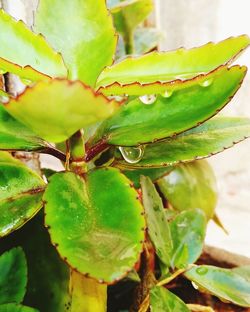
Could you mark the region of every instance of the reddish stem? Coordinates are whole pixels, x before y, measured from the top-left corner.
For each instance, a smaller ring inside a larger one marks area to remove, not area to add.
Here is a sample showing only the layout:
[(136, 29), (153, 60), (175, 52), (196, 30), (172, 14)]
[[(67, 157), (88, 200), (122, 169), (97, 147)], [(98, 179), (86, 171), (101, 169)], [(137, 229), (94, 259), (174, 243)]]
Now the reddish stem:
[(94, 158), (100, 153), (107, 149), (109, 145), (105, 139), (103, 139), (98, 142), (98, 143), (86, 150), (85, 159), (86, 162), (88, 162)]

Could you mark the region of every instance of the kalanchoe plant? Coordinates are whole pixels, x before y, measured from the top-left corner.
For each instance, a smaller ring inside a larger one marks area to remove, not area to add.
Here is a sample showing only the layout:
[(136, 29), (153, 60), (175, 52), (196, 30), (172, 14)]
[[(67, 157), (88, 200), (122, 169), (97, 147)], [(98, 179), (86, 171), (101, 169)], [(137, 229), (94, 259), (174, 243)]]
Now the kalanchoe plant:
[[(246, 67), (230, 65), (250, 43), (250, 39), (244, 35), (189, 50), (182, 49), (168, 52), (149, 52), (155, 47), (159, 33), (139, 26), (153, 8), (150, 0), (108, 1), (108, 9), (104, 0), (40, 0), (33, 31), (29, 30), (22, 21), (16, 21), (4, 12), (0, 11), (0, 72), (15, 74), (28, 85), (23, 92), (15, 97), (1, 89), (0, 122), (0, 249), (4, 252), (0, 259), (0, 311), (73, 311), (105, 311), (107, 307), (107, 285), (117, 284), (109, 288), (108, 304), (110, 311), (119, 311), (111, 305), (113, 299), (117, 301), (127, 289), (127, 280), (133, 280), (136, 287), (130, 311), (191, 311), (205, 308), (194, 305), (187, 305), (167, 288), (170, 282), (180, 275), (193, 282), (200, 289), (242, 307), (250, 307), (250, 283), (246, 276), (247, 269), (233, 270), (194, 264), (201, 254), (208, 221), (216, 217), (214, 210), (217, 198), (216, 182), (212, 169), (204, 159), (236, 144), (250, 135), (250, 122), (248, 118), (214, 117), (231, 99), (240, 87), (246, 73)], [(16, 151), (24, 151), (50, 154), (61, 160), (65, 166), (65, 172), (44, 171), (44, 179), (8, 153)], [(119, 32), (119, 55), (132, 54), (122, 60), (114, 62)], [(129, 304), (119, 302), (123, 310), (128, 308)], [(142, 56), (132, 56), (139, 53), (147, 53)]]

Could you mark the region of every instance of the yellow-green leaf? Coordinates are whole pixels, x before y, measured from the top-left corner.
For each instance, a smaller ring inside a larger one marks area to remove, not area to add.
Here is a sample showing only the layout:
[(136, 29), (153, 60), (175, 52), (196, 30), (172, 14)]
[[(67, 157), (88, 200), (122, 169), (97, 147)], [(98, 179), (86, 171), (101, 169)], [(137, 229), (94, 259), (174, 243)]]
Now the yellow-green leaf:
[[(209, 43), (200, 47), (187, 50), (183, 48), (175, 51), (163, 52), (155, 52), (139, 57), (130, 57), (109, 67), (105, 68), (98, 78), (97, 84), (97, 88), (106, 87), (107, 89), (102, 91), (108, 94), (137, 94), (141, 94), (140, 84), (144, 84), (157, 83), (153, 85), (149, 85), (149, 90), (145, 85), (143, 90), (144, 94), (155, 93), (160, 93), (174, 80), (191, 78), (197, 76), (198, 74), (211, 71), (221, 65), (230, 63), (249, 45), (250, 41), (249, 36), (243, 35), (242, 36), (229, 38), (216, 44)], [(159, 82), (169, 82), (162, 87)], [(152, 93), (152, 87), (156, 89)]]
[(63, 77), (67, 76), (67, 71), (64, 65), (61, 55), (57, 53), (52, 49), (41, 35), (36, 35), (21, 21), (17, 21), (11, 17), (2, 10), (0, 10), (0, 30), (1, 28), (0, 37), (0, 69), (4, 72), (10, 72), (20, 76), (21, 77), (33, 81), (46, 80), (50, 77)]
[(14, 117), (36, 133), (40, 137), (48, 141), (55, 142), (60, 142), (66, 140), (78, 130), (102, 120), (110, 116), (118, 106), (117, 102), (107, 100), (104, 96), (95, 94), (89, 87), (87, 87), (79, 81), (73, 82), (65, 80), (51, 80), (47, 82), (40, 82), (28, 89), (16, 99), (11, 99), (9, 103), (5, 106), (8, 112)]

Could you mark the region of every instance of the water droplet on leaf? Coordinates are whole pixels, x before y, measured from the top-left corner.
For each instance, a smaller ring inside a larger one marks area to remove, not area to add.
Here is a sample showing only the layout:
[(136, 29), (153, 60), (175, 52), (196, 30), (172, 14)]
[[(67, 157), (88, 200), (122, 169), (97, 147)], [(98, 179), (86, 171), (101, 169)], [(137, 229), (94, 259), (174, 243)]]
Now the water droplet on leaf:
[(198, 267), (196, 270), (197, 274), (201, 275), (205, 275), (208, 271), (209, 270), (205, 267)]
[(156, 95), (142, 95), (144, 96), (140, 96), (139, 98), (142, 103), (146, 105), (150, 105), (154, 103), (156, 100)]
[(207, 87), (211, 85), (213, 81), (213, 79), (209, 79), (205, 80), (201, 82), (200, 81), (200, 86), (205, 87)]
[(125, 161), (132, 164), (134, 163), (138, 163), (142, 158), (144, 154), (144, 146), (141, 146), (137, 147), (119, 147), (119, 149)]
[(195, 282), (191, 281), (192, 285), (194, 288), (194, 289), (198, 290), (199, 288), (199, 287)]
[(172, 95), (173, 94), (173, 90), (167, 90), (161, 95), (165, 98), (170, 98)]

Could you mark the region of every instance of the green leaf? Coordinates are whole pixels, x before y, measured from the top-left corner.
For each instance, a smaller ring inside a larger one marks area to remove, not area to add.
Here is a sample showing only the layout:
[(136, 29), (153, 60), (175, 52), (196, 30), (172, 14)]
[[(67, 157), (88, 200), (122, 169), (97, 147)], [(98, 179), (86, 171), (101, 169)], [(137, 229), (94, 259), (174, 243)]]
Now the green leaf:
[[(216, 44), (212, 43), (209, 43), (200, 47), (187, 50), (182, 48), (176, 51), (162, 52), (155, 52), (139, 57), (130, 57), (110, 67), (106, 67), (98, 78), (97, 87), (106, 87), (118, 82), (119, 85), (125, 85), (123, 93), (128, 93), (126, 89), (128, 84), (132, 84), (136, 82), (140, 84), (148, 84), (160, 81), (163, 82), (179, 79), (185, 79), (194, 77), (201, 73), (207, 72), (211, 71), (221, 65), (230, 63), (250, 44), (250, 38), (243, 34), (242, 36), (229, 38)], [(147, 94), (146, 90), (144, 94)]]
[(0, 256), (0, 304), (11, 302), (19, 303), (22, 301), (26, 291), (27, 277), (27, 266), (24, 251), (20, 248), (14, 248), (7, 252), (6, 252)]
[(50, 77), (63, 77), (67, 76), (67, 72), (63, 62), (62, 57), (51, 48), (40, 34), (38, 35), (34, 34), (22, 21), (16, 21), (2, 10), (0, 10), (0, 27), (1, 31), (0, 36), (0, 69), (4, 72), (11, 72), (23, 78), (33, 81), (46, 80)]
[(39, 138), (30, 130), (25, 126), (18, 121), (13, 118), (6, 110), (3, 105), (0, 104), (0, 150), (20, 150), (29, 151), (40, 150), (48, 146), (43, 140)]
[(69, 71), (69, 78), (73, 80), (79, 79), (89, 85), (94, 86), (98, 76), (104, 67), (112, 63), (112, 57), (115, 51), (117, 38), (112, 23), (112, 18), (108, 11), (104, 0), (82, 0), (76, 1), (68, 0), (64, 0), (63, 6), (61, 0), (41, 0), (38, 9), (36, 17), (35, 30), (44, 34), (46, 38), (56, 51), (61, 52)]
[[(173, 251), (171, 257), (171, 266), (179, 269), (184, 268), (189, 264), (193, 263), (198, 259), (202, 252), (203, 245), (206, 233), (206, 224), (207, 224), (205, 215), (203, 211), (198, 209), (193, 209), (195, 210), (185, 211), (179, 214), (170, 224), (170, 229), (171, 235), (173, 242)], [(182, 196), (180, 193), (179, 195), (181, 198)], [(187, 258), (185, 255), (187, 252)]]
[(218, 195), (215, 175), (211, 167), (208, 162), (204, 160), (201, 160), (190, 163), (180, 165), (176, 167), (165, 177), (157, 182), (161, 192), (175, 210), (182, 211), (198, 208), (205, 212), (208, 220), (213, 217)]
[(156, 98), (155, 102), (149, 105), (148, 99), (135, 99), (124, 105), (112, 116), (102, 124), (97, 135), (99, 139), (104, 137), (109, 144), (127, 146), (131, 146), (151, 142), (175, 135), (193, 127), (202, 122), (212, 117), (227, 104), (238, 89), (245, 75), (246, 71), (245, 67), (234, 66), (230, 68), (222, 67), (204, 76), (200, 76), (193, 80), (182, 83), (180, 89), (167, 97), (160, 95)]
[(143, 22), (152, 10), (153, 8), (153, 4), (152, 0), (130, 0), (128, 1), (122, 1), (118, 4), (117, 5), (112, 7), (111, 10), (112, 16), (113, 14), (114, 23), (116, 30), (122, 34), (126, 37), (127, 33), (133, 32), (136, 27), (142, 22)]
[[(52, 142), (60, 142), (67, 139), (81, 128), (88, 126), (104, 119), (111, 115), (118, 106), (117, 102), (107, 100), (104, 96), (95, 94), (90, 88), (85, 86), (79, 81), (72, 82), (65, 80), (52, 80), (48, 82), (40, 82), (31, 88), (27, 88), (25, 92), (16, 99), (12, 99), (6, 106), (7, 111), (17, 119), (24, 124), (41, 137)], [(46, 101), (43, 99), (46, 94)]]
[(134, 170), (127, 170), (123, 171), (123, 175), (124, 173), (133, 183), (135, 188), (140, 188), (140, 176), (146, 176), (148, 177), (154, 182), (166, 175), (170, 173), (174, 168), (172, 167), (166, 167), (162, 168), (152, 168), (154, 169), (149, 168)]
[(49, 185), (44, 195), (44, 199), (47, 203), (45, 207), (46, 216), (45, 221), (46, 225), (50, 228), (51, 240), (61, 255), (69, 263), (72, 268), (83, 274), (87, 274), (91, 277), (107, 283), (111, 283), (123, 277), (132, 269), (138, 258), (141, 251), (144, 238), (144, 233), (145, 221), (142, 215), (143, 210), (136, 191), (132, 188), (129, 180), (116, 169), (112, 168), (108, 168), (90, 171), (83, 179), (73, 173), (62, 173), (54, 174), (50, 179)]
[(184, 274), (190, 280), (194, 282), (197, 286), (222, 299), (222, 300), (226, 300), (243, 307), (250, 307), (250, 282), (245, 279), (236, 273), (229, 269), (224, 269), (212, 266), (204, 265), (196, 266), (191, 269)]
[(38, 310), (33, 308), (29, 307), (14, 303), (6, 303), (8, 304), (0, 305), (0, 312), (39, 312)]
[(16, 161), (4, 160), (0, 162), (0, 213), (1, 217), (0, 222), (0, 237), (4, 236), (20, 227), (36, 214), (42, 208), (42, 194), (45, 187), (45, 183), (38, 175), (16, 160)]
[(223, 151), (228, 148), (229, 148), (250, 136), (250, 120), (246, 118), (230, 117), (217, 117), (206, 122), (202, 125), (177, 136), (158, 143), (151, 144), (146, 146), (144, 156), (140, 162), (131, 164), (121, 160), (117, 160), (119, 167), (139, 168), (142, 167), (153, 167), (172, 166), (182, 162), (189, 162), (198, 159), (206, 158)]
[(161, 199), (155, 187), (150, 178), (142, 176), (141, 179), (141, 183), (143, 198), (143, 203), (145, 210), (149, 236), (156, 250), (156, 253), (162, 262), (168, 266), (170, 265), (170, 259), (173, 247), (172, 242), (171, 234), (169, 229), (168, 222)]
[(163, 287), (160, 287), (156, 286), (150, 290), (150, 308), (152, 312), (182, 312), (190, 312), (190, 311), (183, 301), (178, 297)]

